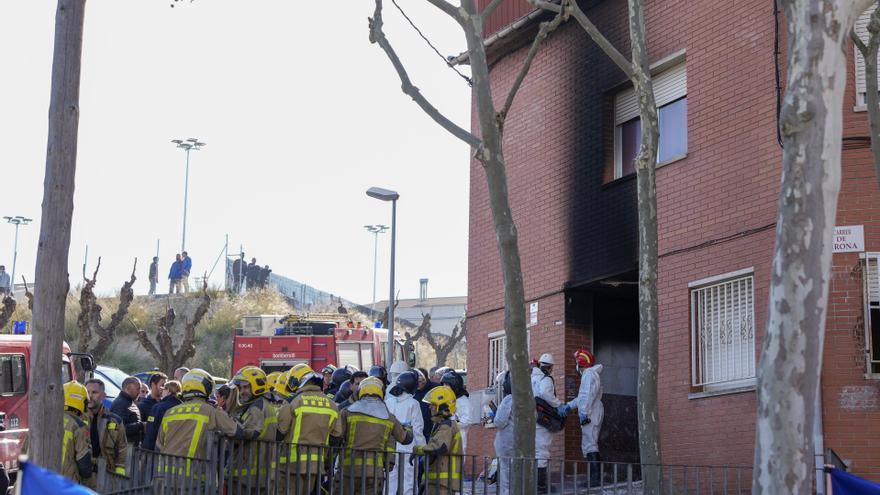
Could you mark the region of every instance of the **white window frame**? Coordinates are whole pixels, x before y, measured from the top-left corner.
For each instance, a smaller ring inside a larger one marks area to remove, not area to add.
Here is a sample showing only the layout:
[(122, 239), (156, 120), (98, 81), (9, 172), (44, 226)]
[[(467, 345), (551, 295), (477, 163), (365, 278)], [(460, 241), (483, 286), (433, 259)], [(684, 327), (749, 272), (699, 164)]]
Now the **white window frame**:
[(864, 292), (864, 314), (865, 346), (866, 370), (865, 379), (880, 379), (880, 373), (873, 372), (875, 363), (880, 369), (880, 356), (873, 356), (871, 311), (872, 308), (880, 309), (880, 252), (868, 252), (861, 255), (864, 260), (863, 282)]
[[(864, 60), (861, 53), (857, 47), (853, 43), (855, 75), (855, 111), (865, 111), (867, 106), (866, 97), (866, 81)], [(868, 36), (867, 28), (870, 18), (876, 7), (875, 3), (857, 18), (854, 27), (854, 32), (863, 42), (867, 43), (869, 35)], [(880, 53), (877, 58), (880, 59)]]
[[(754, 268), (748, 268), (688, 283), (691, 319), (691, 386), (700, 389), (704, 392), (736, 391), (755, 387), (756, 367), (755, 343), (756, 331), (754, 310), (755, 302), (754, 283)], [(740, 339), (740, 344), (747, 354), (736, 356), (732, 361), (730, 355), (724, 356), (724, 363), (719, 360), (722, 355), (719, 349), (713, 358), (719, 364), (711, 373), (706, 370), (706, 363), (703, 356), (712, 351), (707, 350), (713, 346), (718, 350), (722, 345), (720, 332), (712, 331), (713, 344), (705, 345), (701, 335), (698, 307), (702, 297), (713, 297), (723, 290), (724, 292), (717, 304), (726, 308), (730, 305), (736, 305), (741, 319), (745, 317), (744, 323), (752, 328), (746, 342), (742, 342), (742, 330), (730, 333)], [(751, 307), (742, 307), (749, 302), (734, 301), (734, 295), (725, 291), (735, 288), (738, 292), (738, 296), (747, 297), (751, 302)], [(725, 377), (724, 373), (731, 373), (730, 367), (739, 368), (739, 373), (733, 372), (730, 377)]]
[[(488, 381), (488, 387), (493, 387), (498, 373), (508, 370), (508, 364), (506, 358), (507, 347), (506, 330), (492, 332), (487, 335), (488, 348), (488, 359), (487, 363)], [(497, 364), (493, 362), (493, 341), (497, 345), (501, 345)], [(530, 354), (530, 331), (527, 329), (527, 349)]]
[[(657, 108), (661, 107), (687, 96), (687, 63), (683, 60), (653, 76), (652, 80)], [(638, 98), (634, 90), (631, 86), (617, 93), (614, 97), (614, 179), (622, 178), (622, 138), (620, 130), (621, 125), (639, 116)], [(682, 157), (672, 157), (668, 163)]]

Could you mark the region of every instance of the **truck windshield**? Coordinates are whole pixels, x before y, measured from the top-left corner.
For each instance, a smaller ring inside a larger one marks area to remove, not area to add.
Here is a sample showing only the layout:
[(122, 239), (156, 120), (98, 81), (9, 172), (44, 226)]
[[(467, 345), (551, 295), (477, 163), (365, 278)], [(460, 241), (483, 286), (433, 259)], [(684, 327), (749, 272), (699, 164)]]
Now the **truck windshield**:
[(26, 376), (25, 359), (23, 355), (9, 354), (0, 354), (0, 394), (7, 395), (21, 394), (26, 392)]

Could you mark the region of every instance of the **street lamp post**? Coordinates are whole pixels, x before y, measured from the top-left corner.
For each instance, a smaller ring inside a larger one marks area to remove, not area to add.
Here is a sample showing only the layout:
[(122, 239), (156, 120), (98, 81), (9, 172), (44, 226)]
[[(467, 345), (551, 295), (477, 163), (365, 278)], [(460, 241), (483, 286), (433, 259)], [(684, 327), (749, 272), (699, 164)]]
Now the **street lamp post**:
[(388, 308), (388, 344), (385, 367), (389, 367), (393, 361), (394, 351), (394, 308), (395, 262), (396, 234), (396, 203), (399, 198), (399, 194), (395, 191), (377, 187), (372, 187), (365, 192), (370, 197), (384, 201), (388, 201), (392, 202), (391, 243), (390, 280)]
[(15, 225), (14, 250), (11, 279), (10, 293), (14, 295), (15, 276), (17, 257), (17, 248), (19, 229), (20, 225), (26, 225), (33, 221), (32, 219), (21, 216), (17, 216), (13, 217), (9, 216), (2, 217), (9, 223)]
[(189, 138), (185, 140), (175, 139), (171, 141), (178, 148), (185, 150), (186, 154), (185, 188), (184, 200), (182, 238), (181, 251), (185, 251), (186, 228), (187, 216), (188, 192), (188, 180), (189, 172), (190, 152), (199, 150), (207, 144), (195, 138)]
[(377, 269), (377, 257), (378, 235), (387, 231), (389, 227), (384, 225), (365, 225), (364, 228), (371, 233), (374, 234), (374, 267), (373, 284), (371, 304), (371, 312), (375, 313), (376, 291)]

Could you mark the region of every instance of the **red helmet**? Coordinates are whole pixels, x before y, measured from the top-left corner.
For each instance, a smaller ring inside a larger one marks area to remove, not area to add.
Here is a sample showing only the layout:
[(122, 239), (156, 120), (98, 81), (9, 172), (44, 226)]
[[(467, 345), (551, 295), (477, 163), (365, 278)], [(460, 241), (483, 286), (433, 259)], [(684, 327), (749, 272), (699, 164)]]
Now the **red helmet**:
[(588, 368), (594, 364), (594, 356), (587, 350), (582, 348), (577, 350), (574, 354), (574, 356), (576, 363), (579, 368)]

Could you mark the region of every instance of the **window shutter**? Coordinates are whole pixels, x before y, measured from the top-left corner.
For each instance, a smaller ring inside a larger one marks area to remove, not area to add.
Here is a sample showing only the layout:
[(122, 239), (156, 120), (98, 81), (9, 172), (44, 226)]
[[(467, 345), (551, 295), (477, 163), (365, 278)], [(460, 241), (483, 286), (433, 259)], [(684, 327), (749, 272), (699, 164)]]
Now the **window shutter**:
[[(687, 79), (686, 64), (682, 63), (652, 77), (656, 103), (658, 108), (687, 95)], [(634, 90), (631, 86), (615, 96), (615, 125), (619, 125), (639, 116), (638, 100)]]
[(876, 304), (880, 303), (880, 253), (867, 253), (865, 262), (866, 288), (868, 303)]
[[(864, 103), (863, 96), (866, 92), (865, 71), (864, 60), (860, 51), (853, 45), (855, 65), (855, 83), (857, 99), (859, 104)], [(869, 35), (867, 29), (870, 18), (876, 7), (872, 6), (859, 16), (855, 24), (854, 29), (856, 34), (863, 42), (867, 43)]]

